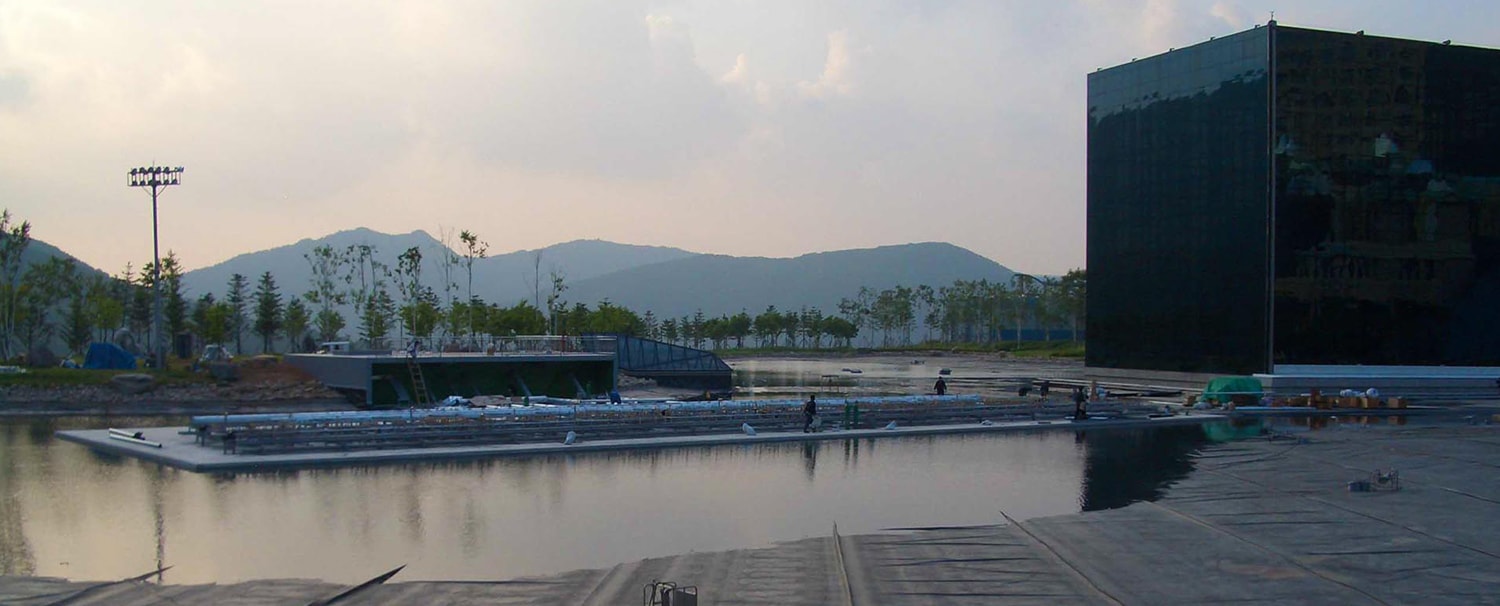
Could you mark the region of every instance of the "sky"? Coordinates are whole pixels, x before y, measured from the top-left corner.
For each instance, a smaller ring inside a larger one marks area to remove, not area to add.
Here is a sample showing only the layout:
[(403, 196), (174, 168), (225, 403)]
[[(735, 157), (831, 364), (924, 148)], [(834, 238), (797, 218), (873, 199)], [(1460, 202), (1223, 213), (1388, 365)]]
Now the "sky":
[(791, 257), (812, 252), (929, 241), (951, 242), (1019, 271), (1056, 275), (1085, 264), (1086, 73), (1253, 27), (1275, 16), (1281, 24), (1485, 46), (1500, 46), (1492, 0), (1197, 0), (690, 0), (340, 1), (0, 0), (0, 206), (33, 225), (33, 234), (112, 274), (152, 259), (151, 202), (146, 191), (126, 187), (131, 166), (185, 166), (182, 182), (159, 197), (160, 247), (173, 250), (190, 270), (239, 255), (361, 226), (385, 232), (471, 230), (488, 242), (492, 254), (592, 238), (741, 256)]

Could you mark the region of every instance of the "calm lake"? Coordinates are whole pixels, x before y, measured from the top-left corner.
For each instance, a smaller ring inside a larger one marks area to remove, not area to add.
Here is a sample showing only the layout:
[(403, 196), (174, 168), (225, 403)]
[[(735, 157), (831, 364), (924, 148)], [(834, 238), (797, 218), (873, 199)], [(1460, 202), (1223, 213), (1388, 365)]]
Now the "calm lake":
[(56, 429), (184, 424), (183, 418), (0, 418), (0, 573), (59, 576), (80, 580), (107, 580), (139, 575), (170, 564), (164, 580), (171, 583), (229, 582), (257, 578), (312, 578), (353, 583), (405, 563), (400, 579), (489, 580), (610, 566), (647, 557), (754, 547), (832, 533), (834, 523), (844, 535), (892, 528), (997, 523), (1001, 511), (1020, 519), (1119, 506), (1154, 496), (1191, 469), (1191, 454), (1207, 442), (1203, 427), (1126, 431), (1050, 431), (1027, 434), (897, 438), (669, 449), (653, 452), (590, 453), (466, 462), (327, 468), (257, 474), (197, 474), (102, 454), (53, 438)]

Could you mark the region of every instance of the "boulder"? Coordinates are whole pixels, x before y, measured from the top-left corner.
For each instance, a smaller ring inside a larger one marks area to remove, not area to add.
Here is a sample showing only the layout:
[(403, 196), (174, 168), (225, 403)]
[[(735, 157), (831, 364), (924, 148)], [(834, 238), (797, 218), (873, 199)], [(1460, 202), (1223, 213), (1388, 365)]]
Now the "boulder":
[(30, 350), (27, 355), (27, 364), (36, 368), (49, 368), (58, 366), (61, 359), (46, 346), (38, 346)]
[(155, 378), (149, 374), (133, 373), (115, 375), (111, 380), (111, 386), (116, 390), (122, 393), (132, 395), (147, 393), (153, 390), (155, 386)]
[(206, 365), (211, 377), (219, 381), (236, 381), (239, 377), (238, 369), (234, 364), (227, 362), (212, 362)]
[(120, 328), (115, 331), (112, 337), (111, 342), (133, 355), (138, 356), (142, 354), (142, 350), (134, 334), (128, 328)]
[(244, 367), (257, 369), (270, 368), (276, 366), (280, 363), (280, 359), (276, 356), (272, 355), (257, 355), (241, 362)]

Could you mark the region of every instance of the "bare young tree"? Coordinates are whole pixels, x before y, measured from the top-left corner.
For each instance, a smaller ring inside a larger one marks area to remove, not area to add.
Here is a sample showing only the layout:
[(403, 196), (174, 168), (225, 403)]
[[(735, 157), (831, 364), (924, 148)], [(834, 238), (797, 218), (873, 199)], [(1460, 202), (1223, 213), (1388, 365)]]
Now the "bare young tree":
[[(455, 253), (454, 240), (455, 236), (452, 229), (441, 227), (439, 229), (441, 249), (438, 261), (443, 283), (444, 301), (447, 305), (445, 313), (452, 314), (456, 307), (456, 297), (454, 293), (457, 285), (454, 279), (454, 273), (461, 258)], [(452, 322), (445, 322), (440, 324), (451, 326)]]
[(473, 267), (476, 260), (484, 259), (489, 245), (483, 241), (473, 232), (465, 230), (460, 233), (459, 239), (464, 245), (463, 261), (466, 272), (467, 285), (466, 292), (468, 305), (467, 309), (469, 334), (475, 334), (475, 328), (474, 324), (476, 301), (473, 294)]
[(312, 288), (303, 297), (318, 308), (312, 319), (322, 341), (336, 340), (338, 333), (345, 325), (344, 319), (336, 307), (345, 303), (345, 293), (337, 284), (345, 262), (344, 255), (327, 244), (314, 248), (311, 254), (303, 255), (310, 263)]
[(565, 283), (565, 274), (561, 269), (553, 268), (550, 273), (552, 287), (547, 299), (547, 304), (549, 323), (549, 335), (554, 334), (558, 326), (558, 317), (566, 305), (562, 298), (563, 293), (567, 287)]
[(20, 299), (20, 286), (22, 265), (21, 257), (31, 240), (29, 221), (24, 221), (17, 225), (12, 225), (9, 209), (0, 211), (0, 357), (7, 358), (11, 356), (11, 341), (15, 334), (16, 322)]
[(409, 248), (398, 257), (396, 273), (398, 280), (398, 291), (401, 296), (400, 308), (403, 314), (403, 320), (398, 327), (404, 332), (408, 326), (416, 326), (417, 303), (423, 291), (421, 277), (422, 261), (423, 257), (420, 247), (413, 246)]

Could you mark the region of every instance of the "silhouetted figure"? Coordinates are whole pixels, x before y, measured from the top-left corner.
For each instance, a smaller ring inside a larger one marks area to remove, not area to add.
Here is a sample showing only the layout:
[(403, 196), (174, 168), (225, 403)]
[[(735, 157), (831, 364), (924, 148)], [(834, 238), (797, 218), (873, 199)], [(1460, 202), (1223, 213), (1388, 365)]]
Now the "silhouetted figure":
[(854, 399), (850, 398), (845, 400), (844, 412), (843, 429), (847, 430), (855, 427), (859, 424), (860, 411), (857, 403)]
[(813, 422), (817, 414), (817, 405), (815, 399), (815, 395), (810, 395), (808, 401), (804, 404), (803, 411), (804, 423), (803, 432), (808, 433), (812, 431)]
[(1045, 399), (1049, 396), (1050, 390), (1050, 380), (1043, 380), (1040, 384), (1038, 390), (1039, 396)]
[(1085, 404), (1088, 399), (1083, 387), (1075, 387), (1073, 391), (1073, 400), (1075, 403), (1075, 411), (1073, 417), (1074, 420), (1081, 420), (1086, 418)]
[(944, 379), (940, 376), (937, 380), (934, 386), (934, 390), (937, 396), (942, 396), (946, 394), (946, 383)]

